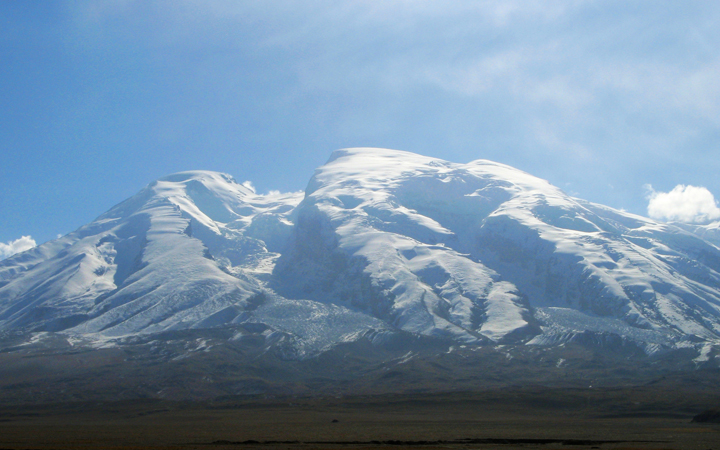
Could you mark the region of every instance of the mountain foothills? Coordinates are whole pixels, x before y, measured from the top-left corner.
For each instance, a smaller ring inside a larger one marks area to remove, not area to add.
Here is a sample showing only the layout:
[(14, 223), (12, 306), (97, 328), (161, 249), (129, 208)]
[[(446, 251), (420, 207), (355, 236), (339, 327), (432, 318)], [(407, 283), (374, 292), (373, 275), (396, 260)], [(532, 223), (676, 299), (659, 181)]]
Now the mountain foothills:
[(317, 362), (341, 351), (381, 368), (454, 351), (477, 354), (490, 351), (506, 356), (551, 352), (558, 355), (558, 368), (577, 348), (651, 362), (671, 360), (689, 367), (718, 367), (720, 343), (720, 251), (717, 225), (697, 226), (666, 224), (571, 197), (547, 182), (508, 166), (483, 160), (460, 164), (400, 151), (364, 148), (339, 150), (312, 176), (304, 193), (261, 195), (227, 175), (204, 171), (182, 172), (158, 180), (77, 231), (0, 262), (0, 327), (5, 354), (77, 350), (163, 347), (169, 361), (220, 348), (233, 348), (235, 358), (269, 357), (295, 364)]

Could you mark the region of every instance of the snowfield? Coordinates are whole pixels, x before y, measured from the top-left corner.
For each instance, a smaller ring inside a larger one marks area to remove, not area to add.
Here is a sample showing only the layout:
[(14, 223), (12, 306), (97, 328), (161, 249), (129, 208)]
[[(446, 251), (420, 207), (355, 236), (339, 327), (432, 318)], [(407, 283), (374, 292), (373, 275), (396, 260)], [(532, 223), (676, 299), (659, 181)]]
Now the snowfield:
[(267, 336), (287, 336), (301, 356), (378, 333), (400, 332), (451, 340), (463, 345), (507, 344), (558, 345), (587, 336), (598, 336), (598, 342), (612, 342), (611, 335), (650, 353), (669, 348), (696, 346), (699, 360), (705, 361), (720, 338), (720, 259), (717, 224), (684, 227), (662, 223), (570, 197), (545, 181), (505, 165), (482, 160), (459, 164), (396, 150), (360, 148), (339, 150), (312, 177), (305, 192), (261, 195), (225, 174), (204, 171), (184, 172), (162, 178), (75, 232), (0, 262), (0, 329), (63, 333), (74, 338), (98, 340), (175, 330), (229, 327), (252, 324), (268, 328)]

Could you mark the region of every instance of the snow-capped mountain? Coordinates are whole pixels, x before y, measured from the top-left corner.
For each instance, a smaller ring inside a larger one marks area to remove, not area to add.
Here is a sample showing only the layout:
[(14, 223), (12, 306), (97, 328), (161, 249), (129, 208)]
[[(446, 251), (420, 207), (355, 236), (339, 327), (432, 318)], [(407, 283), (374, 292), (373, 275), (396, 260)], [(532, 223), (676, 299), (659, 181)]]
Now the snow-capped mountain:
[(223, 174), (207, 172), (184, 172), (157, 180), (135, 196), (113, 208), (90, 224), (56, 241), (50, 242), (0, 263), (0, 293), (1, 323), (4, 328), (26, 327), (46, 331), (68, 330), (75, 333), (99, 333), (114, 335), (182, 328), (205, 327), (233, 320), (264, 294), (258, 279), (276, 255), (269, 250), (280, 244), (272, 239), (284, 237), (293, 226), (285, 217), (299, 201), (298, 195), (260, 196)]
[(96, 339), (188, 329), (237, 328), (231, 339), (244, 339), (253, 324), (267, 342), (295, 346), (301, 356), (365, 338), (379, 345), (398, 333), (451, 341), (463, 345), (512, 344), (552, 346), (580, 340), (631, 342), (649, 354), (663, 348), (696, 347), (707, 360), (720, 336), (720, 250), (707, 235), (572, 198), (547, 182), (510, 167), (482, 160), (462, 165), (401, 151), (362, 148), (336, 151), (311, 179), (304, 193), (260, 195), (224, 174), (209, 172), (185, 172), (162, 178), (76, 232), (0, 262), (0, 329), (59, 332)]
[(328, 163), (317, 171), (308, 186), (305, 200), (298, 206), (294, 237), (277, 264), (274, 281), (282, 294), (352, 305), (407, 331), (447, 336), (465, 342), (499, 341), (560, 342), (579, 332), (615, 333), (651, 346), (673, 344), (691, 337), (714, 341), (720, 331), (720, 251), (710, 243), (678, 228), (572, 198), (546, 182), (507, 166), (481, 160), (462, 165), (403, 152), (383, 150), (353, 149), (335, 152)]

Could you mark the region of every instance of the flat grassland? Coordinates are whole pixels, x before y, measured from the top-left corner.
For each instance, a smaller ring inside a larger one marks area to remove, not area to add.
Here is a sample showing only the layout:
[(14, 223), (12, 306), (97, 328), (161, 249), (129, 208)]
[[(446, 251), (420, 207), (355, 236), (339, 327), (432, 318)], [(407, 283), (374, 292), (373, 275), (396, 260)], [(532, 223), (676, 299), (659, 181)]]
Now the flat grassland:
[(440, 393), (305, 397), (232, 397), (204, 402), (174, 402), (162, 400), (139, 400), (112, 402), (84, 402), (14, 406), (6, 404), (0, 408), (0, 449), (194, 449), (213, 450), (236, 449), (348, 449), (543, 449), (720, 449), (720, 424), (690, 422), (694, 414), (720, 405), (720, 390), (700, 391), (643, 386), (599, 389), (521, 387), (482, 391)]

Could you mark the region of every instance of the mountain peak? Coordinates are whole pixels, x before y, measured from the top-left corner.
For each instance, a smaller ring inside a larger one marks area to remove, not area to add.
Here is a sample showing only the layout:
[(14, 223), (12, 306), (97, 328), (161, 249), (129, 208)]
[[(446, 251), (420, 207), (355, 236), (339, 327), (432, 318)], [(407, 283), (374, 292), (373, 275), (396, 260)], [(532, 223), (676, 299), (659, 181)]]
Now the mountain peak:
[(508, 344), (553, 346), (579, 339), (588, 342), (628, 342), (645, 353), (691, 345), (705, 346), (720, 341), (720, 249), (709, 242), (713, 230), (678, 228), (570, 197), (546, 181), (509, 166), (484, 160), (461, 164), (402, 151), (372, 148), (352, 148), (335, 151), (326, 164), (316, 170), (305, 193), (260, 195), (226, 174), (208, 171), (181, 172), (161, 178), (77, 232), (0, 263), (0, 329), (21, 329), (101, 336), (156, 333), (173, 330), (221, 327), (237, 331), (239, 340), (247, 327), (269, 330), (262, 339), (279, 339), (302, 355), (378, 333), (400, 333), (473, 345)]
[(179, 172), (162, 177), (155, 181), (184, 182), (191, 180), (211, 180), (222, 181), (224, 182), (238, 184), (234, 178), (231, 175), (219, 172), (203, 170), (196, 170), (192, 171), (185, 171)]

